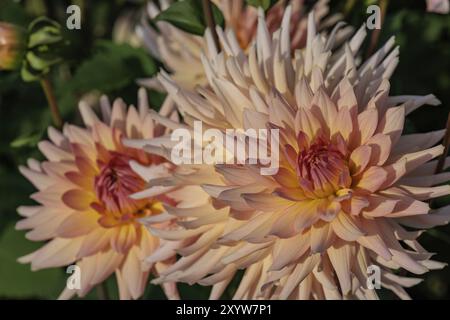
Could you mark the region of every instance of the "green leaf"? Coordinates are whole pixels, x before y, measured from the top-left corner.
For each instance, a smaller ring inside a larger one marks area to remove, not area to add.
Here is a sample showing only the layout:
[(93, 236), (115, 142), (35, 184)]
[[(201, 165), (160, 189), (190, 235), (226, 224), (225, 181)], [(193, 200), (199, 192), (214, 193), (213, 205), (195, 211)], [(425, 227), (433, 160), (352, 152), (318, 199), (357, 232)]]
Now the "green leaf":
[(24, 232), (15, 231), (13, 224), (7, 227), (0, 239), (0, 297), (17, 299), (20, 298), (34, 298), (55, 299), (63, 289), (66, 281), (62, 269), (51, 269), (34, 272), (31, 271), (29, 265), (22, 265), (17, 262), (17, 258), (27, 254), (39, 248), (42, 244), (31, 242), (25, 239)]
[(94, 55), (80, 66), (76, 72), (74, 77), (66, 88), (67, 91), (71, 92), (85, 93), (93, 90), (97, 90), (106, 93), (124, 88), (139, 78), (152, 76), (157, 70), (154, 62), (148, 54), (143, 49), (135, 48), (125, 44), (116, 44), (106, 41), (102, 41), (97, 44)]
[(148, 53), (148, 52), (141, 48), (136, 48), (131, 46), (127, 44), (118, 44), (110, 41), (102, 40), (96, 43), (96, 50), (103, 52), (107, 52), (117, 57), (115, 59), (124, 59), (126, 63), (128, 59), (129, 60), (135, 59), (138, 64), (138, 68), (129, 70), (139, 74), (139, 76), (152, 76), (158, 71), (154, 61)]
[[(164, 21), (168, 22), (182, 30), (197, 35), (203, 35), (206, 28), (201, 1), (197, 0), (182, 0), (184, 1), (175, 2), (168, 8), (160, 13), (154, 20), (157, 21)], [(222, 13), (213, 3), (212, 7), (215, 23), (219, 25), (223, 26), (224, 20)]]
[(13, 0), (0, 0), (0, 21), (7, 22), (23, 26), (25, 27), (29, 23), (30, 19), (27, 15), (26, 11), (23, 5)]
[(35, 147), (38, 143), (42, 137), (43, 133), (42, 132), (38, 132), (38, 133), (23, 135), (11, 142), (10, 146), (13, 148), (31, 147)]
[(109, 95), (115, 97), (120, 96), (126, 101), (134, 101), (138, 87), (136, 80), (142, 78), (147, 78), (153, 76), (158, 70), (157, 66), (151, 56), (143, 48), (135, 48), (127, 44), (119, 44), (109, 41), (104, 40), (97, 41), (90, 57), (84, 60), (76, 70), (73, 77), (67, 82), (56, 82), (55, 85), (57, 93), (59, 106), (63, 113), (66, 110), (74, 110), (80, 98), (85, 94), (89, 93)]
[(271, 8), (271, 7), (277, 3), (277, 0), (246, 0), (247, 4), (254, 7), (260, 7), (264, 9), (266, 11)]

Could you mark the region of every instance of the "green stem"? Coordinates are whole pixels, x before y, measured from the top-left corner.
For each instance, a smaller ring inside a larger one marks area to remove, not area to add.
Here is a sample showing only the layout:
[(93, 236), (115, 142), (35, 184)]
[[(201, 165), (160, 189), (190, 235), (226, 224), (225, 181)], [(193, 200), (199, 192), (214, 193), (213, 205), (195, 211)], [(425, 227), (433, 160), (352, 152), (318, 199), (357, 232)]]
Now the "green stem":
[(49, 76), (44, 76), (41, 80), (40, 82), (48, 102), (52, 117), (54, 123), (57, 128), (61, 128), (63, 124), (63, 121), (58, 107), (57, 102), (52, 85), (48, 77)]
[(217, 49), (220, 49), (220, 44), (218, 36), (216, 30), (216, 25), (213, 14), (211, 2), (210, 0), (202, 0), (202, 4), (204, 16), (206, 22), (208, 27), (211, 31), (215, 44)]
[(97, 286), (97, 295), (99, 300), (110, 300), (106, 284), (104, 283), (102, 283)]

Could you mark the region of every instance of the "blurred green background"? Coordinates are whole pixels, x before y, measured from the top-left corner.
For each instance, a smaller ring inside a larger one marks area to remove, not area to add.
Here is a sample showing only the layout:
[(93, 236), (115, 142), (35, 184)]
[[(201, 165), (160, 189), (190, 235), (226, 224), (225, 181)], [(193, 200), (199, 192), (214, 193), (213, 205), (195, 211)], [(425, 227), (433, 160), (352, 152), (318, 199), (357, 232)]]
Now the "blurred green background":
[[(78, 100), (82, 97), (96, 101), (102, 92), (112, 98), (121, 97), (130, 104), (136, 102), (137, 86), (134, 79), (151, 76), (161, 66), (149, 56), (146, 51), (123, 39), (128, 39), (127, 25), (132, 31), (145, 1), (106, 0), (80, 0), (76, 1), (56, 0), (0, 0), (0, 20), (25, 26), (37, 16), (45, 15), (65, 25), (67, 5), (78, 4), (82, 9), (82, 29), (73, 31), (64, 29), (71, 44), (65, 56), (66, 62), (54, 69), (51, 76), (64, 120), (79, 124), (80, 119), (76, 109)], [(18, 72), (0, 72), (0, 299), (55, 299), (63, 289), (67, 275), (60, 269), (31, 272), (29, 265), (21, 265), (16, 262), (17, 258), (38, 248), (41, 244), (30, 242), (24, 238), (24, 233), (13, 230), (18, 217), (15, 209), (20, 205), (30, 204), (29, 195), (35, 190), (18, 172), (17, 167), (31, 157), (42, 159), (36, 148), (37, 141), (45, 137), (46, 128), (52, 123), (45, 98), (38, 83), (23, 83)], [(391, 95), (406, 94), (419, 95), (433, 93), (442, 101), (442, 105), (436, 107), (426, 106), (416, 111), (408, 117), (406, 131), (410, 132), (424, 132), (444, 128), (450, 105), (450, 16), (425, 12), (425, 0), (390, 0), (378, 46), (394, 34), (400, 47), (400, 63), (391, 81)], [(450, 268), (426, 274), (424, 282), (408, 291), (414, 299), (450, 299)], [(421, 243), (432, 252), (437, 252), (436, 259), (448, 263), (450, 259), (450, 226), (433, 229), (421, 236)], [(378, 1), (337, 1), (331, 1), (332, 12), (344, 12), (346, 21), (357, 28), (367, 19), (366, 6)], [(210, 289), (199, 286), (180, 285), (182, 297), (186, 299), (207, 298)], [(150, 284), (144, 298), (164, 298), (161, 289)], [(150, 104), (157, 109), (164, 97), (159, 93), (150, 92)], [(115, 283), (111, 278), (106, 284), (111, 298), (117, 298)], [(234, 287), (233, 283), (223, 298), (230, 298)], [(439, 199), (439, 205), (450, 203), (450, 199)], [(382, 293), (383, 298), (395, 298), (389, 293)], [(87, 298), (97, 298), (95, 289)]]

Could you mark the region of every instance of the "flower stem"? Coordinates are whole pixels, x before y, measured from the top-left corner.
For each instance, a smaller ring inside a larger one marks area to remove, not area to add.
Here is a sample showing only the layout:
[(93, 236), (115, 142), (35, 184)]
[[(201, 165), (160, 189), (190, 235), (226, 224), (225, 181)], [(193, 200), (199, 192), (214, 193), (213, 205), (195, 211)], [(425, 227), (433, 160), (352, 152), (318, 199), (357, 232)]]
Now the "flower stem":
[(367, 52), (366, 57), (369, 58), (375, 50), (376, 46), (377, 46), (380, 35), (381, 29), (383, 25), (389, 1), (390, 0), (379, 0), (380, 12), (381, 15), (380, 20), (381, 18), (380, 25), (380, 29), (377, 29), (373, 30), (371, 37), (370, 44)]
[(202, 0), (202, 3), (203, 11), (206, 23), (212, 34), (213, 38), (215, 44), (217, 49), (220, 49), (220, 45), (218, 36), (216, 30), (215, 26), (216, 26), (213, 14), (211, 2), (210, 0)]
[(57, 128), (61, 128), (63, 123), (62, 118), (60, 114), (53, 88), (48, 76), (44, 76), (41, 80), (40, 82), (48, 102), (50, 109), (52, 117), (54, 123)]
[(450, 113), (448, 116), (445, 135), (443, 141), (444, 148), (444, 152), (442, 154), (439, 158), (435, 171), (435, 175), (443, 171), (445, 166), (446, 159), (450, 146)]
[(99, 300), (110, 300), (106, 284), (104, 283), (102, 283), (97, 286), (97, 295)]

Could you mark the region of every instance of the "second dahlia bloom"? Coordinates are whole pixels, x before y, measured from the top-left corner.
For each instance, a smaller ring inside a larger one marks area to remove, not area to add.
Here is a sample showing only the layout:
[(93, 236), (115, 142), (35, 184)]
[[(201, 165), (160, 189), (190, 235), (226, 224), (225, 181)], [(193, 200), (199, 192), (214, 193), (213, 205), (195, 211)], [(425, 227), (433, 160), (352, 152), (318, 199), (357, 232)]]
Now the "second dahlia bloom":
[[(135, 200), (129, 196), (143, 190), (148, 183), (133, 171), (144, 171), (148, 177), (159, 178), (169, 175), (171, 164), (161, 157), (126, 147), (121, 142), (121, 138), (155, 138), (166, 133), (164, 127), (155, 123), (148, 110), (148, 103), (145, 89), (139, 92), (139, 107), (127, 106), (119, 98), (111, 106), (106, 98), (101, 99), (101, 119), (97, 116), (89, 105), (80, 102), (80, 111), (86, 128), (66, 124), (62, 132), (50, 127), (48, 131), (49, 141), (39, 142), (39, 149), (47, 159), (41, 163), (31, 158), (26, 166), (20, 167), (20, 171), (39, 190), (30, 197), (39, 205), (19, 207), (18, 212), (25, 218), (17, 223), (17, 229), (31, 229), (26, 235), (27, 239), (34, 241), (48, 241), (43, 247), (18, 260), (22, 263), (31, 263), (32, 270), (78, 264), (81, 272), (81, 287), (77, 290), (65, 289), (60, 298), (69, 298), (75, 294), (82, 296), (115, 272), (121, 299), (137, 299), (143, 294), (149, 274), (161, 272), (172, 259), (171, 251), (160, 263), (152, 264), (143, 263), (143, 259), (160, 247), (160, 240), (149, 232), (139, 221), (143, 219), (162, 228), (170, 226), (170, 220), (161, 223), (157, 221), (164, 212), (163, 204), (174, 206), (182, 205), (186, 195), (183, 190), (172, 188), (153, 189), (145, 200)], [(164, 289), (169, 298), (177, 298), (175, 284), (167, 284)], [(161, 114), (176, 120), (176, 111), (163, 108)]]
[(427, 12), (431, 12), (443, 14), (448, 14), (450, 10), (450, 1), (448, 0), (428, 0), (426, 1), (427, 9), (426, 7)]
[[(402, 269), (408, 273), (420, 275), (430, 270), (442, 268), (444, 264), (430, 260), (432, 254), (426, 251), (417, 240), (422, 230), (449, 222), (449, 206), (432, 211), (427, 200), (450, 194), (450, 185), (436, 186), (450, 179), (449, 173), (435, 174), (436, 157), (443, 153), (443, 146), (437, 145), (444, 135), (444, 130), (421, 134), (402, 135), (406, 115), (425, 104), (439, 104), (435, 96), (389, 96), (389, 80), (398, 62), (399, 51), (392, 38), (366, 62), (357, 63), (356, 56), (366, 34), (363, 26), (340, 51), (333, 50), (334, 32), (327, 38), (316, 33), (314, 17), (310, 14), (306, 49), (291, 56), (289, 27), (290, 13), (288, 8), (279, 31), (270, 34), (261, 10), (256, 43), (245, 53), (240, 48), (224, 46), (225, 50), (209, 59), (203, 56), (203, 63), (210, 87), (190, 91), (182, 88), (166, 74), (160, 74), (159, 79), (179, 107), (188, 126), (192, 128), (195, 120), (202, 121), (204, 129), (213, 128), (225, 133), (225, 129), (279, 129), (279, 171), (271, 176), (261, 176), (259, 164), (180, 165), (170, 178), (154, 181), (162, 185), (200, 185), (211, 197), (210, 202), (195, 209), (166, 208), (170, 215), (178, 219), (178, 228), (163, 230), (149, 226), (152, 231), (173, 242), (182, 258), (162, 273), (157, 282), (176, 281), (214, 285), (211, 296), (218, 299), (238, 270), (246, 270), (233, 298), (240, 299), (270, 298), (275, 299), (375, 299), (378, 294), (366, 283), (373, 265), (381, 269), (381, 285), (403, 298), (409, 298), (404, 288), (418, 284), (422, 279), (397, 274), (396, 270)], [(135, 140), (126, 143), (153, 152), (160, 146), (159, 154), (170, 157), (172, 145), (153, 140)], [(158, 257), (152, 254), (148, 261), (158, 261)], [(176, 128), (178, 124), (165, 121), (167, 125)]]
[[(159, 32), (155, 31), (146, 21), (137, 30), (152, 55), (160, 59), (173, 74), (173, 78), (180, 84), (187, 88), (193, 88), (197, 85), (206, 85), (207, 82), (200, 59), (202, 52), (214, 51), (214, 45), (209, 47), (202, 37), (187, 33), (163, 21), (156, 22)], [(235, 37), (231, 43), (241, 47), (245, 51), (255, 39), (257, 22), (257, 8), (246, 5), (244, 0), (214, 0), (215, 4), (220, 8), (223, 13), (226, 27), (225, 33), (232, 30)], [(292, 4), (292, 17), (293, 21), (290, 32), (292, 36), (292, 49), (304, 48), (306, 38), (307, 12), (302, 0), (280, 0), (267, 12), (267, 19), (269, 31), (274, 33), (280, 26), (282, 17), (288, 4)], [(338, 15), (327, 16), (329, 11), (328, 0), (320, 0), (311, 8), (315, 13), (316, 20), (323, 29), (341, 19)], [(154, 18), (169, 6), (170, 1), (160, 1), (161, 6), (160, 10), (152, 1), (148, 5), (148, 17)], [(150, 87), (160, 87), (158, 82), (154, 79), (142, 80), (141, 84)], [(339, 37), (343, 39), (350, 29), (345, 32), (340, 32)], [(223, 38), (224, 34), (220, 31), (219, 36)]]

